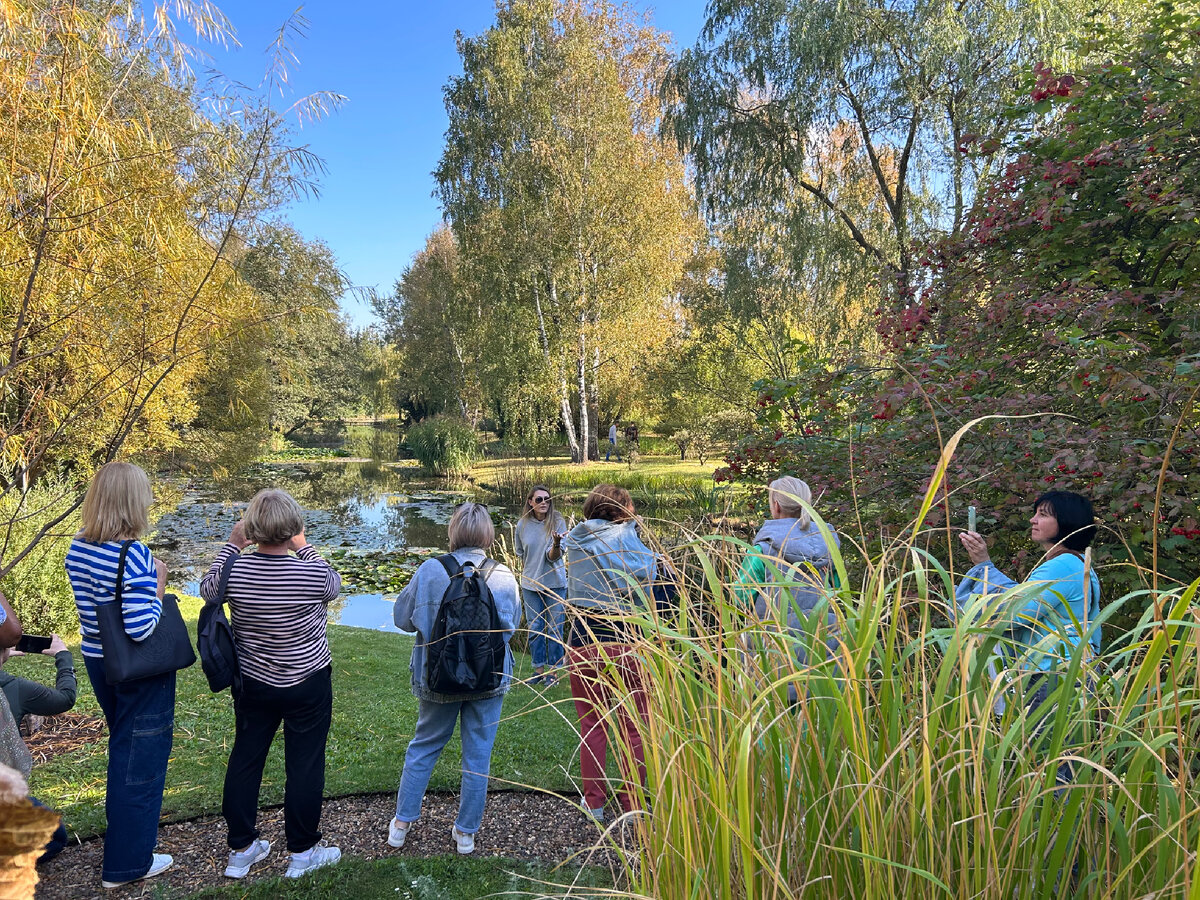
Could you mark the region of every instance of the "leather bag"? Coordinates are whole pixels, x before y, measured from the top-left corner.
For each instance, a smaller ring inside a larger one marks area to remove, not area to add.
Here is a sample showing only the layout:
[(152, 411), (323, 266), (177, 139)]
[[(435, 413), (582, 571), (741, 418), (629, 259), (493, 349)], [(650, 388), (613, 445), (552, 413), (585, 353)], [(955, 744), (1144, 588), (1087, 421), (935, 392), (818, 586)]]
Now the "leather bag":
[(125, 631), (122, 608), (123, 582), (126, 557), (131, 541), (124, 541), (118, 560), (116, 585), (113, 602), (97, 604), (97, 615), (107, 683), (113, 685), (166, 674), (191, 666), (196, 660), (190, 637), (180, 612), (176, 596), (168, 593), (162, 598), (160, 618), (153, 632), (142, 641), (134, 641)]

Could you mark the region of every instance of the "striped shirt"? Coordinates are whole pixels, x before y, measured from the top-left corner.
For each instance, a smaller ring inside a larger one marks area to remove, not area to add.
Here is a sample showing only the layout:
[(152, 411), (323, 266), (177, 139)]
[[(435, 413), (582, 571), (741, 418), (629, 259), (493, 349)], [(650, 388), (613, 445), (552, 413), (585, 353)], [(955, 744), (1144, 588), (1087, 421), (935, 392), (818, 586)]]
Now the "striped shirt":
[[(97, 606), (114, 600), (119, 555), (123, 541), (97, 543), (75, 538), (66, 553), (65, 566), (73, 593), (80, 621), (83, 656), (102, 659), (103, 653), (98, 627)], [(149, 637), (157, 625), (161, 614), (161, 601), (157, 595), (157, 576), (152, 552), (143, 542), (132, 541), (126, 556), (123, 581), (122, 610), (126, 633), (137, 642)]]
[[(254, 552), (239, 556), (230, 573), (225, 599), (229, 605), (239, 664), (244, 675), (276, 687), (292, 687), (332, 663), (326, 635), (327, 604), (338, 596), (341, 588), (341, 576), (308, 544), (294, 555), (271, 555)], [(201, 582), (200, 592), (205, 601), (216, 602), (222, 568), (229, 556), (241, 553), (234, 543), (226, 543)]]

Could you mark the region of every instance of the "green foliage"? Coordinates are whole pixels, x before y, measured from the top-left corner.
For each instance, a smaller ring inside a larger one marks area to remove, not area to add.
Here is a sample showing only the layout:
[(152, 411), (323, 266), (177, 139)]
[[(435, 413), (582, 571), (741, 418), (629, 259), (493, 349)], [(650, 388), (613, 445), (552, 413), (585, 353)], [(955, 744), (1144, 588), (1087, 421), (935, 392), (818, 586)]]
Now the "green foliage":
[[(626, 853), (629, 896), (742, 898), (783, 897), (975, 897), (992, 900), (1054, 896), (1131, 898), (1187, 893), (1191, 850), (1200, 839), (1193, 760), (1200, 735), (1197, 624), (1189, 614), (1200, 584), (1157, 593), (1127, 641), (1108, 646), (1099, 660), (1076, 653), (1065, 663), (1049, 704), (1028, 713), (1016, 672), (989, 672), (1001, 628), (989, 624), (1005, 601), (946, 626), (954, 576), (941, 565), (950, 548), (944, 530), (927, 528), (923, 515), (935, 505), (946, 467), (943, 459), (902, 538), (866, 555), (853, 548), (870, 546), (870, 534), (841, 532), (843, 553), (833, 554), (842, 587), (826, 591), (839, 619), (833, 658), (827, 661), (823, 635), (810, 625), (794, 640), (772, 615), (760, 622), (730, 587), (746, 545), (705, 535), (672, 551), (677, 568), (685, 574), (678, 616), (658, 618), (648, 597), (645, 612), (630, 617), (646, 675), (648, 806), (654, 813), (638, 820), (642, 842)], [(1107, 603), (1101, 618), (1113, 618), (1125, 604), (1141, 608), (1144, 597), (1132, 593)], [(1069, 785), (1056, 785), (1057, 767), (1069, 759), (1074, 772)], [(796, 640), (808, 650), (809, 666), (795, 662)], [(787, 685), (797, 689), (797, 702), (788, 702)]]
[[(71, 635), (78, 632), (78, 620), (74, 600), (63, 564), (70, 537), (77, 525), (77, 517), (68, 518), (50, 531), (50, 537), (39, 537), (44, 527), (58, 518), (61, 513), (72, 508), (76, 495), (76, 487), (66, 478), (44, 480), (22, 497), (10, 492), (0, 496), (0, 530), (10, 547), (33, 545), (34, 549), (0, 580), (0, 588), (8, 598), (25, 630), (30, 633)], [(8, 555), (5, 548), (0, 548), (0, 559)]]
[(410, 428), (406, 435), (406, 445), (426, 470), (438, 475), (464, 474), (478, 456), (478, 445), (476, 433), (468, 422), (452, 416), (439, 415), (423, 420)]

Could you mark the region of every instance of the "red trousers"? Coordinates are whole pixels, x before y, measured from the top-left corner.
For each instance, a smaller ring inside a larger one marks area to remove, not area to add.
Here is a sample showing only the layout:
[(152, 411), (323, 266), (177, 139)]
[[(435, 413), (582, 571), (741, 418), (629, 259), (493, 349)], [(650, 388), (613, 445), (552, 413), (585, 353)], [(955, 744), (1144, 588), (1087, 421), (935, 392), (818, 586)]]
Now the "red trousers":
[(647, 720), (647, 703), (641, 666), (629, 645), (617, 643), (596, 643), (567, 649), (570, 685), (578, 717), (581, 736), (580, 760), (585, 805), (593, 811), (604, 808), (607, 794), (605, 769), (610, 727), (615, 724), (618, 743), (618, 759), (624, 782), (617, 795), (623, 812), (643, 808), (641, 791), (646, 775), (641, 728)]

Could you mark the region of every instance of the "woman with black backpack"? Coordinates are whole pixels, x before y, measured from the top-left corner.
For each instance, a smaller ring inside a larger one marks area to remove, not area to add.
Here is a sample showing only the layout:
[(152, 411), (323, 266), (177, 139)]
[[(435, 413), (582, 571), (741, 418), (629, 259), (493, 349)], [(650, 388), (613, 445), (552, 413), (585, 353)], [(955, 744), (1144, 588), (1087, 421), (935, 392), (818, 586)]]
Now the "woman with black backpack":
[(504, 696), (511, 684), (512, 658), (507, 644), (520, 621), (521, 609), (516, 580), (509, 568), (486, 557), (495, 537), (494, 526), (485, 506), (467, 501), (456, 509), (448, 525), (449, 555), (424, 561), (396, 602), (393, 619), (398, 628), (416, 633), (410, 664), (412, 691), (420, 703), (415, 733), (407, 749), (398, 793), (395, 817), (389, 823), (388, 844), (402, 848), (412, 824), (419, 819), (422, 801), (433, 769), (457, 722), (461, 720), (462, 780), (458, 816), (451, 830), (458, 854), (472, 854), (485, 805), (491, 756)]

